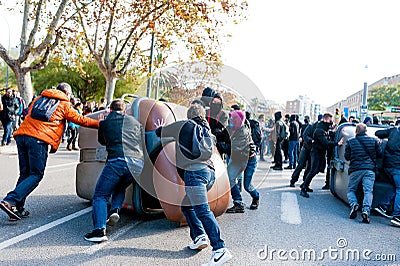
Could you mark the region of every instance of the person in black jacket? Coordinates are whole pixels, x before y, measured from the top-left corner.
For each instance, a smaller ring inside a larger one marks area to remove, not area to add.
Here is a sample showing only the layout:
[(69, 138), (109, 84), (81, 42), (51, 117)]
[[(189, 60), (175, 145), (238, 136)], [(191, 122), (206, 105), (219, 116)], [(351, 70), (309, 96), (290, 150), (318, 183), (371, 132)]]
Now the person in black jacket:
[[(107, 160), (103, 170), (97, 182), (92, 201), (93, 209), (92, 213), (93, 223), (93, 230), (84, 236), (85, 239), (92, 242), (101, 242), (107, 240), (106, 232), (106, 225), (114, 226), (119, 220), (119, 211), (122, 207), (125, 195), (126, 188), (133, 182), (134, 178), (139, 176), (143, 168), (144, 162), (144, 155), (143, 151), (145, 147), (144, 140), (144, 130), (142, 125), (133, 117), (125, 114), (125, 105), (122, 99), (117, 99), (112, 102), (110, 106), (111, 112), (104, 121), (100, 121), (98, 133), (98, 139), (99, 143), (106, 146), (107, 154)], [(110, 215), (107, 220), (107, 205), (112, 195)]]
[(315, 123), (311, 124), (310, 123), (304, 131), (301, 138), (301, 143), (303, 144), (300, 153), (298, 163), (295, 169), (292, 174), (290, 182), (290, 187), (295, 187), (295, 184), (298, 180), (301, 172), (305, 167), (305, 171), (303, 177), (303, 181), (304, 181), (310, 170), (311, 164), (311, 151), (313, 139), (313, 136), (317, 123), (316, 121)]
[(312, 180), (318, 173), (320, 169), (320, 165), (322, 164), (325, 159), (325, 153), (327, 148), (331, 146), (343, 145), (344, 139), (342, 138), (339, 142), (329, 141), (328, 138), (328, 131), (332, 124), (333, 115), (329, 113), (325, 113), (323, 116), (322, 121), (318, 122), (315, 129), (313, 137), (313, 142), (311, 152), (311, 168), (305, 180), (301, 186), (301, 190), (300, 195), (304, 197), (308, 198), (309, 196), (308, 192), (312, 191), (309, 186)]
[(389, 138), (385, 149), (384, 156), (384, 164), (385, 172), (390, 176), (391, 176), (395, 184), (395, 188), (390, 191), (379, 204), (377, 208), (374, 209), (384, 216), (388, 218), (387, 210), (390, 205), (392, 200), (394, 199), (393, 210), (391, 224), (395, 226), (400, 227), (400, 126), (392, 127), (383, 130), (379, 130), (374, 133), (379, 139)]
[(349, 176), (348, 191), (347, 195), (351, 209), (350, 215), (350, 219), (355, 219), (357, 216), (357, 211), (359, 210), (359, 206), (356, 194), (360, 182), (362, 182), (364, 195), (362, 209), (362, 223), (370, 223), (369, 217), (373, 196), (373, 189), (375, 178), (375, 174), (376, 158), (382, 156), (382, 150), (377, 139), (366, 135), (367, 128), (365, 124), (361, 123), (356, 126), (356, 136), (348, 140), (346, 144), (344, 158), (350, 162), (348, 172)]
[(0, 113), (0, 118), (3, 126), (4, 132), (1, 144), (2, 146), (7, 145), (9, 145), (11, 142), (12, 129), (12, 125), (16, 118), (16, 116), (19, 111), (20, 106), (16, 98), (12, 96), (12, 91), (11, 89), (7, 89), (6, 94), (2, 96), (1, 100), (3, 108), (1, 112)]
[(283, 169), (294, 169), (296, 168), (296, 164), (298, 160), (299, 141), (300, 127), (299, 123), (296, 120), (296, 115), (292, 114), (289, 119), (290, 122), (289, 127), (289, 147), (288, 151), (289, 161), (289, 165)]

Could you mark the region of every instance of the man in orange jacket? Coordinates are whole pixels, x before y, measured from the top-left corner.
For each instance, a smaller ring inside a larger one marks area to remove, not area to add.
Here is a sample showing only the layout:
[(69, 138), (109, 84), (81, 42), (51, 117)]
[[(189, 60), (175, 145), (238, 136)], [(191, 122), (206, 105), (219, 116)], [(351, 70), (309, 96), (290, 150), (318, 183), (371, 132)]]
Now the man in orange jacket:
[[(61, 141), (66, 120), (71, 121), (82, 126), (94, 128), (98, 128), (99, 121), (78, 114), (73, 108), (69, 101), (72, 94), (70, 85), (66, 83), (60, 83), (56, 89), (49, 89), (42, 92), (40, 97), (37, 97), (30, 107), (28, 114), (18, 130), (13, 134), (18, 148), (18, 154), (20, 175), (15, 189), (7, 194), (7, 195), (0, 204), (0, 208), (7, 213), (11, 220), (19, 220), (28, 216), (29, 212), (24, 207), (25, 201), (27, 197), (39, 184), (43, 177), (48, 155), (48, 146), (50, 145), (50, 153), (55, 152), (58, 148)], [(46, 105), (50, 108), (46, 110), (47, 119), (39, 118), (36, 114), (42, 110), (39, 104), (34, 105), (39, 99), (39, 103), (53, 103)]]

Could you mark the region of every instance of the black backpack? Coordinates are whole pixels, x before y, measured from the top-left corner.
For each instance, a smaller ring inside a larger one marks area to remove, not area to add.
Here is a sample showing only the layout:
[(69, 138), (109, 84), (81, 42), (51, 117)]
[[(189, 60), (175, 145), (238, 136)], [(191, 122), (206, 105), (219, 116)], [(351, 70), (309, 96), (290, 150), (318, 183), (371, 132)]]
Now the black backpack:
[(52, 115), (57, 108), (60, 101), (57, 99), (45, 97), (42, 96), (37, 99), (34, 103), (31, 111), (31, 115), (30, 116), (35, 119), (38, 120), (46, 122), (50, 122), (50, 119)]

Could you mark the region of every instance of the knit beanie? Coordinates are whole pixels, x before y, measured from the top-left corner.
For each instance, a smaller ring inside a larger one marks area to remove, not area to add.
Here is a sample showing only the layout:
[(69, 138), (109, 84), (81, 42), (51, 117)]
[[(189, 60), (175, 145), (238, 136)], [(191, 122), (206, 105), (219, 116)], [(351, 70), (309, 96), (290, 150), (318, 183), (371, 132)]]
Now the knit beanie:
[(244, 124), (245, 119), (245, 115), (244, 115), (243, 111), (237, 110), (235, 110), (231, 112), (231, 116), (233, 127), (234, 129), (238, 129), (242, 127)]

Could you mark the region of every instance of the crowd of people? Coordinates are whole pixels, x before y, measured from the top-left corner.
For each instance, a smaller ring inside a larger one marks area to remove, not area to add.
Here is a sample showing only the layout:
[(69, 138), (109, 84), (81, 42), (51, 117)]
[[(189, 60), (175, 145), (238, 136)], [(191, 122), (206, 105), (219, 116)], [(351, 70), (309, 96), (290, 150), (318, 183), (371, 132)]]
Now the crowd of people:
[[(384, 156), (384, 168), (395, 184), (375, 210), (380, 214), (391, 219), (392, 224), (400, 227), (400, 120), (393, 126), (376, 131), (377, 139), (366, 135), (367, 125), (375, 122), (373, 118), (368, 117), (361, 123), (351, 116), (348, 121), (337, 113), (333, 114), (328, 113), (318, 116), (318, 120), (313, 123), (307, 115), (301, 123), (297, 114), (287, 114), (283, 117), (280, 111), (275, 112), (274, 119), (265, 120), (263, 113), (254, 119), (249, 112), (245, 112), (236, 104), (231, 106), (229, 111), (225, 110), (223, 96), (207, 86), (201, 98), (192, 101), (187, 111), (187, 119), (166, 125), (162, 118), (155, 123), (157, 137), (174, 137), (176, 145), (176, 170), (184, 182), (186, 194), (182, 202), (181, 209), (189, 226), (191, 242), (189, 248), (195, 250), (205, 249), (210, 242), (213, 252), (208, 265), (220, 265), (231, 259), (232, 255), (226, 247), (217, 221), (208, 204), (207, 192), (215, 182), (215, 169), (210, 155), (215, 152), (225, 160), (228, 174), (232, 204), (226, 213), (245, 213), (245, 205), (242, 196), (242, 187), (253, 198), (248, 208), (253, 211), (259, 208), (260, 194), (252, 183), (259, 160), (264, 161), (267, 156), (273, 157), (273, 171), (293, 170), (289, 186), (294, 188), (302, 171), (305, 169), (299, 195), (308, 199), (313, 191), (310, 185), (314, 177), (321, 172), (326, 172), (325, 189), (329, 189), (330, 179), (330, 164), (334, 146), (345, 146), (345, 159), (349, 161), (349, 171), (348, 198), (351, 210), (349, 217), (354, 220), (361, 208), (363, 223), (369, 223), (377, 158)], [(114, 226), (119, 220), (126, 189), (142, 171), (144, 164), (145, 139), (143, 126), (132, 116), (125, 114), (125, 103), (120, 99), (110, 102), (110, 114), (99, 122), (84, 115), (107, 108), (107, 101), (103, 97), (99, 105), (73, 100), (71, 88), (67, 83), (60, 83), (56, 88), (45, 90), (26, 107), (18, 94), (9, 89), (2, 98), (1, 120), (4, 128), (3, 145), (8, 145), (13, 131), (18, 150), (20, 173), (16, 187), (1, 200), (0, 207), (13, 221), (28, 217), (31, 213), (25, 209), (25, 201), (43, 178), (49, 148), (54, 153), (67, 135), (67, 150), (78, 149), (76, 145), (77, 134), (79, 126), (98, 128), (98, 142), (107, 148), (107, 161), (98, 179), (93, 196), (93, 230), (84, 236), (87, 241), (98, 242), (107, 241), (106, 226)], [(345, 143), (344, 138), (336, 141), (334, 137), (337, 126), (345, 122), (356, 123), (356, 136)], [(364, 198), (360, 208), (356, 194), (360, 182), (363, 186)], [(382, 139), (388, 139), (385, 151), (381, 148)], [(111, 198), (111, 207), (109, 211), (107, 205)]]

